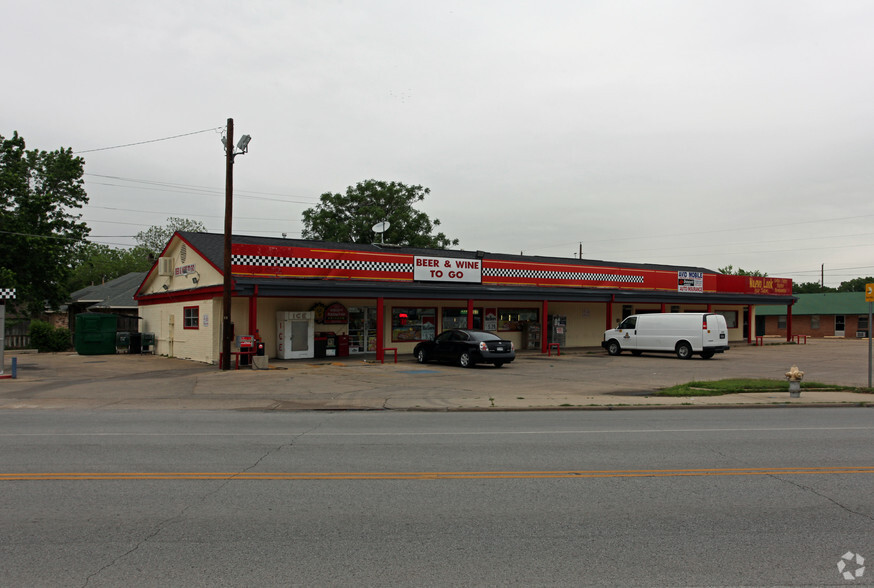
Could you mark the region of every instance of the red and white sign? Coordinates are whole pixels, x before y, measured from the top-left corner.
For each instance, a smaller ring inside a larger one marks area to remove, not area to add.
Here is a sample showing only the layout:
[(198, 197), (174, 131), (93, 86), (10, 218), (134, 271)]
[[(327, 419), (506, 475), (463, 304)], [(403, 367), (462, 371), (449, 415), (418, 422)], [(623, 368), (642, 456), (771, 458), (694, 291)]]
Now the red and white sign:
[(414, 280), (421, 281), (427, 281), (481, 283), (482, 279), (482, 259), (468, 259), (433, 257), (426, 257), (414, 256)]

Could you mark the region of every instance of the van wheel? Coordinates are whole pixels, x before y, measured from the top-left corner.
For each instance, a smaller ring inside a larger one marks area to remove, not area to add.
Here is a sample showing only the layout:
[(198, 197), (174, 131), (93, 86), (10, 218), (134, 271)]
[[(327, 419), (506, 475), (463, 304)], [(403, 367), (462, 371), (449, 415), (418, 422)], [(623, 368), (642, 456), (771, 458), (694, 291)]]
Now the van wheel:
[(617, 340), (612, 340), (608, 342), (607, 348), (608, 354), (612, 356), (616, 356), (620, 355), (622, 350)]
[(702, 351), (701, 356), (704, 359), (711, 359), (714, 355), (715, 352), (711, 350)]
[(690, 344), (686, 342), (681, 342), (677, 344), (676, 351), (677, 357), (681, 359), (690, 359), (692, 356), (692, 349)]

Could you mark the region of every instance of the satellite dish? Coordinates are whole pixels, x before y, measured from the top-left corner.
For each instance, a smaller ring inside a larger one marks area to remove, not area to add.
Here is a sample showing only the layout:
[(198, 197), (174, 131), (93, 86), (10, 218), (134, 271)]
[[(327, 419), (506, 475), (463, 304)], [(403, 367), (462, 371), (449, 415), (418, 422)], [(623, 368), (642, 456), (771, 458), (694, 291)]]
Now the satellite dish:
[(390, 227), (390, 223), (387, 221), (383, 221), (373, 225), (372, 230), (376, 233), (381, 233), (381, 243), (384, 243), (384, 234), (388, 229)]

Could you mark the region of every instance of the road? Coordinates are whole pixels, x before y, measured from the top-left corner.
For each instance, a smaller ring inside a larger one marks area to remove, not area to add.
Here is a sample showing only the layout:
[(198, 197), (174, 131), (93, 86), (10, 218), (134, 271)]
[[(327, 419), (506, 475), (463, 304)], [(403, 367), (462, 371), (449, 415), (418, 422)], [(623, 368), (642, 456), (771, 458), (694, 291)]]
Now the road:
[(0, 411), (0, 577), (6, 586), (558, 585), (670, 586), (679, 585), (865, 585), (874, 582), (874, 566), (852, 580), (844, 580), (836, 564), (853, 574), (862, 566), (840, 558), (848, 552), (874, 561), (874, 425), (871, 408), (816, 409), (486, 413), (134, 411)]

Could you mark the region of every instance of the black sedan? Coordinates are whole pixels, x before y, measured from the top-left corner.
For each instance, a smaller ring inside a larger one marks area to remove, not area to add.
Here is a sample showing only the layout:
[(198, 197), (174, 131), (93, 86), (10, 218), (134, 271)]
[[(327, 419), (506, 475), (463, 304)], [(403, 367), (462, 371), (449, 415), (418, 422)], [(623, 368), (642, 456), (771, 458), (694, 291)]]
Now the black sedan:
[(502, 339), (496, 334), (486, 331), (466, 329), (452, 329), (439, 334), (434, 341), (421, 341), (414, 349), (414, 354), (420, 364), (431, 360), (456, 363), (463, 367), (471, 367), (477, 363), (492, 363), (496, 368), (515, 359), (515, 345), (510, 341)]

